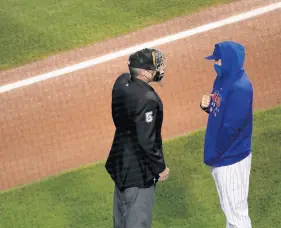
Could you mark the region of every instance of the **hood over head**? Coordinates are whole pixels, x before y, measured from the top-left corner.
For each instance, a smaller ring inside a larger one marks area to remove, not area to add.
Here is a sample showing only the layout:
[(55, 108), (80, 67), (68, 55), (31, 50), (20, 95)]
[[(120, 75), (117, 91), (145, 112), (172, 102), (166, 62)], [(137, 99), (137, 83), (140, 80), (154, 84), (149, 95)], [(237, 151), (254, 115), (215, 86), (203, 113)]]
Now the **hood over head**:
[(223, 80), (229, 81), (235, 81), (241, 77), (243, 76), (244, 72), (245, 52), (245, 48), (240, 44), (232, 41), (226, 41), (219, 43), (215, 44), (215, 46), (214, 51), (212, 55), (205, 58), (205, 59), (210, 60), (214, 60), (221, 59), (222, 67), (222, 74)]

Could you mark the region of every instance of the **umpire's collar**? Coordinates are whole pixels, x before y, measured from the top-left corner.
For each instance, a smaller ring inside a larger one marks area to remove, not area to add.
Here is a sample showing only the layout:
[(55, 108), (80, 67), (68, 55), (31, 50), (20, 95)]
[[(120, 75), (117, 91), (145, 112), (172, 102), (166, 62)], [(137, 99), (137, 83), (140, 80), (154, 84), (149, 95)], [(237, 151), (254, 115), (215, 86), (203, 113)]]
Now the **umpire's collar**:
[(138, 84), (143, 86), (152, 91), (154, 91), (153, 87), (152, 87), (146, 82), (145, 82), (142, 80), (135, 77), (131, 77), (131, 79), (132, 81), (137, 83)]

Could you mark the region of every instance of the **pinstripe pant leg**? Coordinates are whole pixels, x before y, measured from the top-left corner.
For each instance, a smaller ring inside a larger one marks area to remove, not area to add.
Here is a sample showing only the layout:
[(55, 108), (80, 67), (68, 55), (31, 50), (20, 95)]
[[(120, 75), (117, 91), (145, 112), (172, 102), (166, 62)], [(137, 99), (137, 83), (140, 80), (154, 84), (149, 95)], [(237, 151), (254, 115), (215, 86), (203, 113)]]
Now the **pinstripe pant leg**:
[(212, 175), (214, 179), (219, 197), (221, 208), (224, 213), (226, 217), (227, 223), (226, 228), (252, 228), (251, 221), (248, 212), (248, 199), (249, 185), (252, 153), (248, 157), (237, 163), (233, 165), (227, 166), (222, 167), (212, 168)]

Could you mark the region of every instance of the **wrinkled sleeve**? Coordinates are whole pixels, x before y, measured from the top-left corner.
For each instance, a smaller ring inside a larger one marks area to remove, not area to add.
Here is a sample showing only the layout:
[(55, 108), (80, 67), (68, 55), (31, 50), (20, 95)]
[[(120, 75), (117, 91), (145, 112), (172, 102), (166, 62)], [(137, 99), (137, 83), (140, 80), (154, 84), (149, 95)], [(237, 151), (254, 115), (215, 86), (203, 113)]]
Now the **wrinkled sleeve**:
[[(231, 94), (227, 102), (227, 106), (228, 106), (225, 114), (225, 118), (219, 134), (220, 139), (224, 142), (222, 146), (224, 145), (225, 147), (229, 146), (232, 141), (237, 137), (244, 126), (246, 124), (245, 121), (250, 110), (250, 108), (252, 104), (252, 100), (250, 94), (247, 92), (240, 91), (236, 91)], [(223, 151), (226, 148), (221, 148), (219, 149)]]
[(157, 102), (151, 99), (145, 101), (140, 104), (137, 110), (135, 121), (136, 121), (136, 125), (137, 139), (139, 144), (145, 153), (149, 160), (151, 165), (152, 171), (154, 175), (158, 175), (160, 173), (165, 170), (166, 165), (165, 164), (164, 156), (162, 150), (158, 148), (157, 149), (155, 145), (156, 135), (156, 131), (155, 126), (157, 114)]

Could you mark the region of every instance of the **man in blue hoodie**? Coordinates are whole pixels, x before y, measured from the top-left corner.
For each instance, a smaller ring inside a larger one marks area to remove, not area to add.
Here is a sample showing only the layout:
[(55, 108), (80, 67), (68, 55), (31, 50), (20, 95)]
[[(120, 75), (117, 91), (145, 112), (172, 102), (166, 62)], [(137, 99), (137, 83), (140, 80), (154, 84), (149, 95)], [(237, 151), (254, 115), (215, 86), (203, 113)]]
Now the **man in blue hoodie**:
[(244, 47), (240, 44), (230, 41), (225, 41), (215, 45), (214, 51), (211, 56), (206, 57), (207, 60), (215, 60), (214, 67), (217, 74), (211, 94), (203, 96), (200, 105), (203, 110), (209, 114), (205, 138), (204, 151), (204, 163), (211, 167), (211, 171), (215, 182), (219, 197), (221, 208), (226, 216), (227, 224), (226, 228), (251, 228), (251, 220), (248, 214), (248, 199), (250, 172), (252, 156), (251, 152), (252, 134), (252, 114), (253, 92), (252, 85), (247, 76), (244, 69), (245, 53)]

